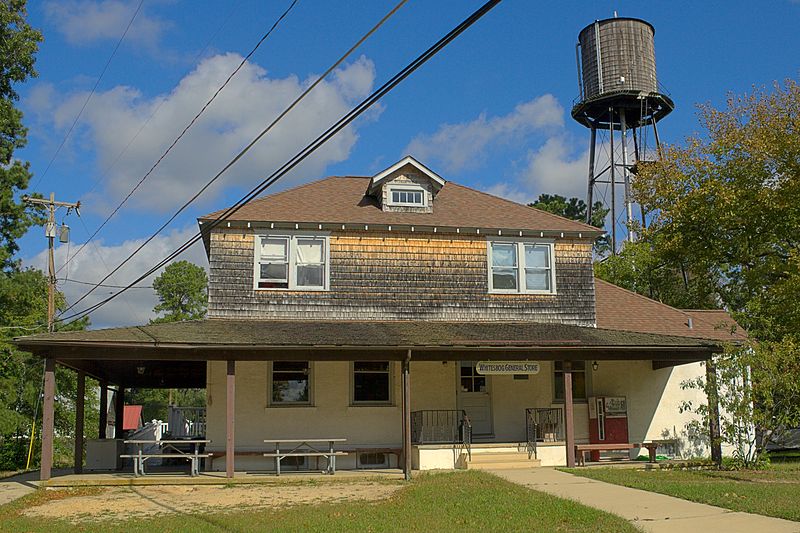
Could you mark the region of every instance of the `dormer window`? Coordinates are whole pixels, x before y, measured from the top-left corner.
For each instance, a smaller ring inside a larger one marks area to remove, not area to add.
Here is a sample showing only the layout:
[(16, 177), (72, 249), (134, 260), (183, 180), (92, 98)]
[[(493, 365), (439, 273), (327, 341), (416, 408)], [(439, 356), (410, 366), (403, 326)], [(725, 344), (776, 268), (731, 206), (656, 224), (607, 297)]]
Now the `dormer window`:
[(425, 190), (421, 186), (405, 185), (394, 185), (389, 187), (389, 205), (407, 207), (427, 207), (427, 195)]

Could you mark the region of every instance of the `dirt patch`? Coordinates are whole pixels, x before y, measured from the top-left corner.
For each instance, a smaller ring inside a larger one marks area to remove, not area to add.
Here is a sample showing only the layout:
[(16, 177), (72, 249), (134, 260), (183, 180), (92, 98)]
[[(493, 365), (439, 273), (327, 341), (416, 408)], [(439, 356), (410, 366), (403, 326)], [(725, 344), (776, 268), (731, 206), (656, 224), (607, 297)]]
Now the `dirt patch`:
[(74, 497), (47, 502), (25, 510), (22, 514), (29, 516), (60, 519), (76, 522), (112, 519), (121, 520), (176, 513), (193, 513), (216, 512), (269, 507), (274, 508), (308, 504), (358, 500), (379, 500), (387, 498), (401, 488), (401, 484), (393, 484), (369, 482), (335, 483), (291, 485), (190, 486), (162, 486), (116, 487), (105, 489), (100, 494)]

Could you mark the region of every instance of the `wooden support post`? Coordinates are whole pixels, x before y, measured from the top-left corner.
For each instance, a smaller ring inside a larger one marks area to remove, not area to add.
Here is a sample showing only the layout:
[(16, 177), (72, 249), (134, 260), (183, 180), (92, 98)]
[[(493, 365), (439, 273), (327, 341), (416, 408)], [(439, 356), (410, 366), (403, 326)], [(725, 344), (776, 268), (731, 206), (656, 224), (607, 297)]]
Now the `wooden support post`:
[(722, 455), (721, 444), (718, 384), (716, 369), (713, 359), (706, 360), (706, 374), (709, 423), (709, 440), (712, 462), (718, 467), (722, 467)]
[(567, 467), (571, 468), (575, 467), (575, 449), (574, 426), (573, 400), (572, 385), (572, 363), (569, 361), (563, 361), (564, 395), (565, 407), (564, 411), (565, 423), (566, 455), (566, 459)]
[(108, 396), (108, 383), (104, 381), (100, 381), (100, 397), (99, 401), (100, 405), (99, 416), (98, 439), (105, 439), (107, 435)]
[(235, 361), (229, 360), (227, 364), (226, 391), (226, 478), (234, 478), (235, 456), (235, 441), (234, 437), (235, 415)]
[(49, 357), (45, 362), (44, 390), (43, 407), (42, 438), (42, 446), (40, 476), (40, 481), (50, 480), (53, 460), (54, 420), (55, 378), (55, 360)]
[(411, 479), (412, 458), (411, 431), (410, 391), (410, 363), (411, 351), (409, 350), (407, 358), (402, 362), (402, 412), (403, 422), (402, 426), (403, 432), (403, 453), (404, 463), (403, 467), (405, 480), (407, 481)]
[(124, 416), (125, 394), (125, 390), (122, 385), (118, 385), (115, 400), (115, 432), (114, 439), (120, 439), (124, 438)]
[(75, 412), (75, 431), (74, 454), (74, 474), (82, 474), (83, 460), (84, 434), (84, 423), (85, 391), (85, 373), (79, 370), (77, 373)]

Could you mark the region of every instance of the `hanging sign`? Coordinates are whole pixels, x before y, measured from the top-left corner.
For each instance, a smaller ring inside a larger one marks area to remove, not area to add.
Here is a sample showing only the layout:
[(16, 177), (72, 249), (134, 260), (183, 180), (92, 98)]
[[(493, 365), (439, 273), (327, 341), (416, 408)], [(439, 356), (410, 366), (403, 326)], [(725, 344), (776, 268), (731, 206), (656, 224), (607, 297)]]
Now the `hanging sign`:
[(540, 370), (540, 364), (535, 361), (481, 361), (476, 364), (476, 373), (483, 375), (497, 375), (520, 374), (538, 374)]

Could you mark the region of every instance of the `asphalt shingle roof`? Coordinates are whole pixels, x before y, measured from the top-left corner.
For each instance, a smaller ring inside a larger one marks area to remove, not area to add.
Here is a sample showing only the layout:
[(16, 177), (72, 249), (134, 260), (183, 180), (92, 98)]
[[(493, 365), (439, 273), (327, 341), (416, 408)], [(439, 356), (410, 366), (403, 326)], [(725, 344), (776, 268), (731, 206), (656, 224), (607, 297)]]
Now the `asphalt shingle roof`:
[[(266, 222), (407, 225), (470, 228), (514, 229), (535, 231), (581, 233), (589, 237), (604, 233), (594, 227), (485, 193), (451, 182), (445, 184), (433, 200), (433, 213), (415, 213), (383, 212), (374, 196), (366, 196), (371, 177), (331, 177), (253, 200), (232, 215), (228, 220), (247, 222)], [(221, 210), (201, 217), (201, 221), (213, 220), (225, 211)]]

